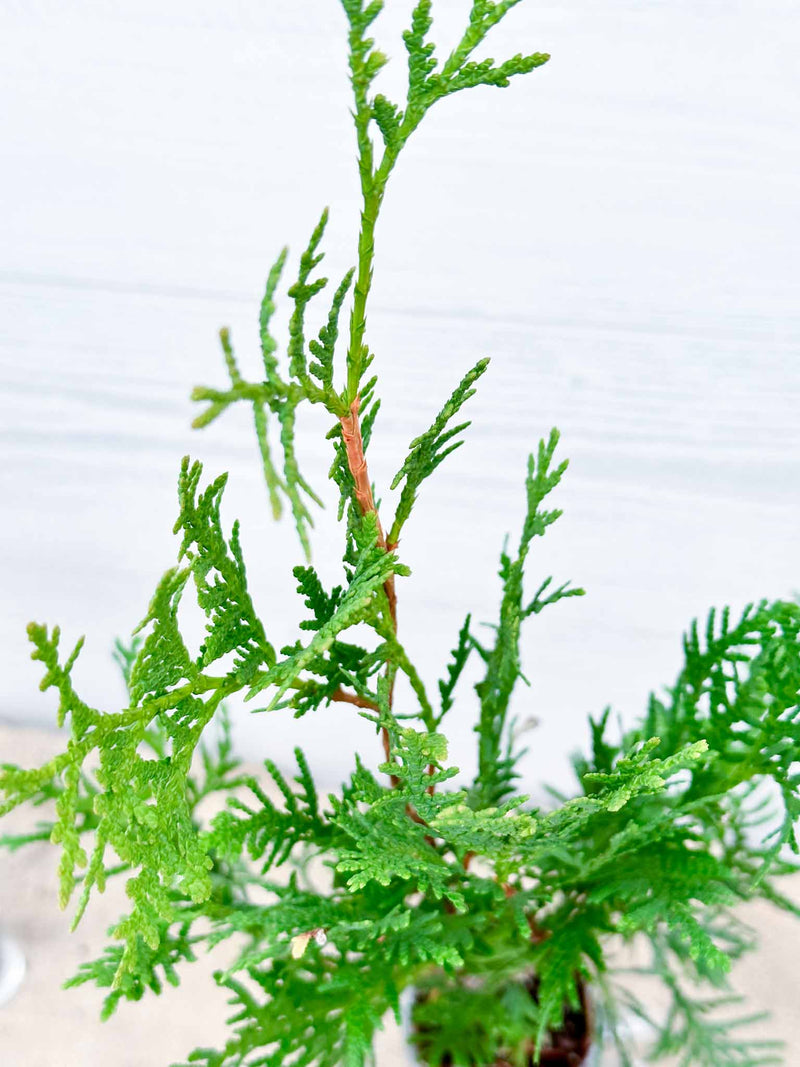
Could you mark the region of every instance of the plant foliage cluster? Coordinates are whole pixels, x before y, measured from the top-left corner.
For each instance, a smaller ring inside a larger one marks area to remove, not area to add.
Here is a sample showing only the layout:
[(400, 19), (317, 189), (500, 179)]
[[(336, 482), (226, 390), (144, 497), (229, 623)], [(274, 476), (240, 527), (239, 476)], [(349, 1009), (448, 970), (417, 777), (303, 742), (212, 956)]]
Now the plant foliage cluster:
[[(322, 405), (331, 418), (332, 478), (338, 488), (344, 529), (343, 584), (328, 590), (308, 560), (293, 573), (307, 615), (293, 644), (277, 648), (248, 583), (237, 522), (228, 530), (220, 511), (227, 476), (204, 480), (201, 464), (184, 460), (178, 485), (178, 563), (163, 576), (131, 644), (116, 649), (129, 696), (121, 711), (89, 707), (72, 683), (81, 643), (65, 656), (58, 630), (32, 623), (29, 636), (70, 737), (62, 753), (35, 770), (4, 763), (0, 772), (1, 813), (25, 802), (50, 805), (51, 815), (29, 834), (3, 839), (12, 848), (47, 838), (61, 847), (59, 902), (76, 901), (74, 923), (109, 878), (125, 878), (130, 908), (110, 932), (110, 945), (67, 984), (93, 983), (106, 991), (103, 1014), (177, 980), (199, 953), (232, 939), (238, 955), (216, 977), (234, 1008), (226, 1046), (194, 1050), (186, 1062), (207, 1067), (361, 1067), (370, 1060), (375, 1032), (408, 988), (417, 989), (416, 1026), (430, 1064), (535, 1064), (568, 1009), (591, 985), (598, 1008), (599, 1039), (625, 1044), (615, 1025), (622, 1005), (653, 1025), (653, 1056), (676, 1054), (687, 1067), (774, 1063), (774, 1050), (747, 1038), (730, 1019), (726, 972), (752, 942), (731, 909), (754, 896), (794, 911), (777, 884), (791, 870), (800, 805), (800, 606), (789, 601), (755, 603), (734, 619), (727, 609), (685, 636), (683, 668), (663, 696), (652, 696), (638, 727), (611, 735), (608, 711), (591, 724), (591, 752), (575, 760), (578, 790), (540, 811), (515, 789), (520, 751), (509, 709), (522, 674), (523, 623), (582, 589), (544, 579), (532, 593), (526, 572), (532, 548), (561, 514), (550, 502), (565, 471), (555, 429), (529, 458), (521, 534), (499, 557), (500, 607), (490, 642), (478, 638), (468, 615), (433, 696), (398, 636), (396, 583), (409, 573), (398, 547), (424, 483), (463, 439), (462, 411), (489, 361), (468, 370), (429, 428), (415, 437), (390, 488), (399, 490), (394, 517), (383, 526), (366, 461), (379, 404), (365, 332), (376, 223), (392, 167), (427, 111), (443, 97), (478, 86), (502, 86), (547, 62), (545, 53), (519, 54), (501, 62), (475, 56), (488, 34), (519, 0), (473, 0), (465, 32), (446, 57), (431, 42), (432, 1), (418, 0), (404, 38), (408, 61), (407, 97), (401, 105), (374, 89), (386, 58), (370, 37), (382, 0), (344, 0), (363, 208), (356, 265), (337, 284), (317, 334), (308, 327), (309, 306), (328, 284), (318, 273), (327, 211), (315, 229), (287, 292), (292, 310), (284, 359), (270, 327), (287, 260), (284, 249), (269, 273), (259, 319), (263, 371), (255, 382), (242, 376), (228, 331), (220, 332), (229, 385), (194, 390), (203, 427), (240, 401), (251, 406), (269, 499), (276, 516), (288, 506), (307, 557), (316, 495), (300, 471), (295, 446), (296, 413), (301, 404)], [(339, 792), (320, 799), (303, 752), (289, 778), (267, 759), (263, 775), (247, 774), (234, 756), (224, 701), (237, 696), (273, 714), (322, 714), (334, 702), (372, 721), (385, 755), (376, 775), (360, 758)], [(476, 672), (478, 770), (473, 782), (455, 788), (443, 728), (468, 661)], [(624, 976), (613, 970), (612, 945), (644, 937), (671, 1001), (665, 1018), (655, 1019), (624, 990)], [(200, 648), (190, 648), (180, 629), (181, 601), (191, 588), (207, 622)], [(411, 697), (395, 702), (396, 681), (403, 675)], [(535, 974), (535, 999), (519, 979)]]

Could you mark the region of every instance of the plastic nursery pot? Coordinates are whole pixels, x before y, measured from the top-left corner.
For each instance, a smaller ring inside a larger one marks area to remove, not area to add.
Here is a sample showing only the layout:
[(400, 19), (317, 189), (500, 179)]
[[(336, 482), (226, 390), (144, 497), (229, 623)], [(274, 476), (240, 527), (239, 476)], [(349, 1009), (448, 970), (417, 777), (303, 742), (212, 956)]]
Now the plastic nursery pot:
[[(577, 1011), (568, 1011), (561, 1029), (551, 1034), (546, 1048), (541, 1051), (538, 1067), (601, 1067), (600, 1052), (592, 1039), (593, 1026), (592, 1021), (591, 998), (586, 995), (585, 988), (580, 988), (581, 1009)], [(413, 1006), (419, 996), (416, 990), (410, 989), (403, 994), (401, 1001), (404, 1034), (406, 1039), (407, 1060), (409, 1067), (429, 1067), (424, 1057), (424, 1038), (415, 1027), (412, 1021)], [(475, 1063), (475, 1067), (509, 1067), (508, 1062), (499, 1056), (492, 1065)], [(535, 984), (529, 980), (526, 985), (532, 997), (535, 997)], [(450, 1067), (449, 1061), (445, 1058), (440, 1067)], [(442, 1008), (446, 1012), (446, 1003)]]
[(15, 995), (21, 984), (26, 970), (25, 958), (18, 944), (0, 928), (0, 1007)]

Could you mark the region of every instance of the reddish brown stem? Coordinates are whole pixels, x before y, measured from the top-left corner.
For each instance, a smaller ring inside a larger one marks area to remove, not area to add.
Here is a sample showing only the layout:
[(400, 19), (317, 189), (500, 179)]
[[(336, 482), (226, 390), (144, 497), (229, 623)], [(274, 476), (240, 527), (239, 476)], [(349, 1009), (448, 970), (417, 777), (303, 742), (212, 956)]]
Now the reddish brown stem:
[[(340, 417), (342, 436), (349, 469), (354, 482), (356, 499), (362, 515), (375, 514), (377, 525), (379, 546), (391, 552), (397, 545), (388, 545), (375, 504), (368, 470), (359, 418), (360, 396), (353, 401), (348, 415)], [(387, 597), (392, 628), (397, 634), (397, 603), (394, 574), (383, 585)], [(375, 707), (372, 703), (340, 689), (332, 698), (364, 706)], [(382, 726), (381, 733), (386, 762), (391, 762), (391, 748), (388, 730)], [(407, 812), (410, 818), (421, 825), (427, 825), (425, 821), (411, 805), (407, 805)], [(394, 681), (393, 676), (388, 698), (390, 710), (393, 703)], [(391, 773), (390, 781), (393, 788), (399, 784), (399, 778)], [(433, 838), (425, 837), (431, 847), (436, 847)], [(434, 788), (432, 784), (427, 791), (432, 794)], [(434, 769), (432, 765), (428, 771), (433, 775)]]
[[(359, 707), (378, 711), (378, 705), (374, 702), (357, 694), (351, 693), (339, 687), (331, 695), (331, 700), (335, 702), (345, 702)], [(381, 732), (386, 762), (389, 762), (391, 757), (389, 735), (387, 729), (382, 727)], [(393, 788), (399, 784), (399, 779), (394, 775), (390, 775), (390, 780)]]
[[(378, 542), (381, 547), (387, 548), (385, 536), (375, 504), (368, 470), (359, 418), (360, 397), (356, 397), (352, 404), (348, 415), (340, 417), (343, 441), (349, 469), (354, 482), (356, 500), (362, 515), (375, 514), (378, 534)], [(393, 573), (384, 584), (393, 631), (397, 634), (397, 601), (394, 577)], [(391, 758), (390, 740), (388, 730), (382, 726), (381, 732), (386, 761), (389, 762)], [(393, 703), (394, 684), (392, 680), (388, 698), (390, 709)], [(399, 781), (396, 776), (390, 775), (393, 788)]]
[[(353, 401), (348, 415), (340, 417), (342, 432), (349, 468), (354, 481), (357, 501), (363, 515), (376, 512), (370, 479), (368, 473), (367, 464), (358, 414), (360, 405), (360, 396)], [(378, 518), (379, 537), (381, 544), (385, 545), (385, 538)]]
[[(381, 547), (388, 549), (386, 539), (374, 501), (371, 482), (369, 477), (359, 418), (360, 396), (353, 401), (348, 415), (340, 417), (343, 440), (349, 468), (354, 481), (356, 498), (362, 515), (375, 514), (377, 522), (378, 542)], [(393, 628), (397, 632), (397, 602), (394, 575), (391, 575), (384, 586), (388, 601)]]
[(365, 709), (378, 710), (378, 706), (374, 702), (369, 699), (347, 691), (340, 687), (331, 694), (330, 699), (335, 702), (346, 702)]

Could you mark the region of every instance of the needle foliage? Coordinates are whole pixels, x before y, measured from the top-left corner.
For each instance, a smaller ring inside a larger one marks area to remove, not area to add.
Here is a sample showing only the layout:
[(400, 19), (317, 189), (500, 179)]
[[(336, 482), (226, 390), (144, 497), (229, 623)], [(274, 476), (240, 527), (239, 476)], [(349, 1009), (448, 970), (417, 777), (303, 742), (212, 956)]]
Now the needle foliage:
[[(387, 58), (372, 38), (383, 0), (343, 0), (362, 206), (355, 263), (331, 289), (319, 271), (328, 212), (323, 212), (288, 284), (286, 248), (269, 271), (258, 320), (262, 363), (251, 381), (240, 368), (230, 333), (220, 331), (227, 383), (193, 390), (203, 428), (240, 402), (251, 407), (268, 497), (275, 516), (290, 511), (306, 561), (292, 572), (306, 614), (292, 643), (276, 641), (277, 623), (249, 584), (237, 526), (222, 511), (227, 475), (207, 477), (200, 463), (184, 459), (178, 482), (176, 563), (165, 572), (131, 641), (116, 648), (128, 691), (124, 706), (105, 710), (86, 704), (72, 679), (82, 642), (65, 653), (59, 629), (31, 623), (29, 637), (68, 736), (62, 751), (40, 768), (0, 768), (0, 814), (26, 803), (43, 810), (31, 832), (2, 839), (12, 849), (48, 839), (60, 848), (59, 903), (74, 906), (74, 924), (110, 878), (125, 879), (129, 908), (109, 932), (109, 943), (66, 984), (92, 983), (105, 992), (103, 1015), (175, 983), (200, 954), (232, 942), (215, 977), (232, 1004), (229, 1036), (220, 1048), (198, 1047), (185, 1062), (211, 1067), (366, 1067), (386, 1013), (399, 1013), (403, 991), (416, 990), (413, 1037), (430, 1065), (538, 1064), (568, 1012), (581, 1011), (587, 987), (594, 1006), (594, 1041), (616, 1044), (627, 1063), (619, 1010), (638, 1013), (652, 1028), (651, 1052), (696, 1067), (778, 1063), (778, 1051), (749, 1037), (726, 983), (731, 963), (753, 947), (733, 908), (755, 897), (797, 913), (778, 885), (795, 868), (800, 797), (800, 605), (790, 600), (754, 603), (735, 618), (727, 608), (690, 627), (675, 683), (653, 696), (635, 727), (612, 731), (609, 711), (589, 723), (587, 753), (575, 758), (575, 793), (538, 808), (517, 790), (519, 750), (511, 709), (523, 669), (527, 620), (584, 590), (529, 574), (537, 542), (559, 518), (558, 489), (567, 467), (554, 429), (532, 450), (525, 477), (523, 528), (499, 555), (499, 612), (487, 641), (468, 614), (432, 696), (397, 627), (397, 601), (408, 573), (400, 543), (419, 496), (470, 427), (463, 414), (489, 362), (482, 358), (465, 374), (428, 428), (418, 427), (389, 490), (398, 490), (393, 517), (384, 526), (366, 462), (379, 408), (367, 324), (377, 222), (392, 168), (430, 108), (453, 93), (508, 84), (546, 63), (546, 53), (521, 53), (497, 62), (485, 56), (484, 41), (520, 0), (472, 0), (463, 34), (448, 53), (432, 43), (433, 0), (418, 0), (403, 38), (408, 67), (406, 99), (394, 102), (376, 87)], [(298, 748), (295, 767), (244, 768), (234, 755), (226, 702), (236, 698), (282, 730), (293, 715), (362, 715), (374, 725), (379, 765), (357, 755), (340, 790), (320, 798), (308, 760)], [(312, 522), (319, 498), (300, 469), (295, 440), (298, 408), (321, 406), (330, 420), (331, 478), (338, 490), (343, 547), (342, 583), (328, 589), (310, 562)], [(443, 729), (463, 693), (465, 671), (471, 672), (478, 705), (476, 778), (457, 785)], [(662, 1018), (634, 999), (614, 963), (614, 945), (644, 940), (670, 1003)], [(196, 647), (183, 633), (184, 600), (191, 596), (205, 617), (205, 632)], [(284, 289), (291, 313), (284, 346), (273, 333), (274, 307)]]

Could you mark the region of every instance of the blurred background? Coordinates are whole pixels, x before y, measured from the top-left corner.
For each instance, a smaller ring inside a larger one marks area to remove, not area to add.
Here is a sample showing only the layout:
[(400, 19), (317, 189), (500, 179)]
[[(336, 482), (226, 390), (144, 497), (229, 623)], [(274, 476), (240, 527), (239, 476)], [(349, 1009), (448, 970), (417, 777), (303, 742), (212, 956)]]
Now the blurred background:
[[(400, 633), (433, 690), (465, 614), (491, 623), (498, 604), (497, 560), (506, 533), (518, 536), (526, 454), (556, 424), (572, 466), (554, 502), (565, 514), (529, 558), (530, 589), (548, 575), (585, 586), (588, 596), (556, 606), (529, 624), (524, 645), (530, 688), (517, 694), (516, 713), (536, 717), (522, 788), (537, 793), (541, 779), (569, 788), (569, 752), (587, 741), (586, 716), (610, 705), (628, 722), (679, 669), (681, 631), (712, 605), (791, 595), (800, 589), (796, 551), (800, 497), (798, 201), (799, 19), (794, 0), (535, 0), (512, 11), (486, 54), (548, 50), (552, 62), (505, 90), (479, 89), (439, 103), (400, 159), (378, 231), (375, 284), (368, 330), (384, 403), (371, 450), (371, 471), (382, 499), (411, 439), (426, 427), (464, 371), (485, 354), (493, 363), (471, 404), (469, 440), (426, 485), (400, 549), (414, 576), (399, 583)], [(303, 560), (292, 529), (270, 518), (251, 422), (243, 407), (200, 434), (190, 430), (192, 385), (224, 382), (216, 329), (229, 324), (245, 376), (258, 376), (258, 308), (268, 267), (285, 243), (298, 255), (325, 205), (331, 206), (325, 272), (337, 280), (354, 261), (359, 202), (344, 46), (345, 21), (336, 0), (6, 0), (0, 7), (3, 92), (0, 395), (3, 591), (0, 621), (2, 759), (17, 759), (50, 743), (18, 726), (53, 728), (53, 694), (39, 695), (40, 668), (29, 659), (24, 625), (32, 618), (62, 625), (66, 645), (87, 634), (76, 683), (87, 702), (111, 710), (124, 698), (110, 647), (142, 618), (159, 575), (175, 562), (176, 477), (183, 453), (203, 460), (209, 477), (230, 469), (223, 518), (240, 517), (253, 597), (276, 647), (294, 638), (301, 612), (289, 567)], [(237, 745), (247, 759), (283, 762), (301, 743), (323, 785), (335, 787), (357, 751), (374, 766), (380, 754), (370, 728), (344, 705), (301, 720), (234, 709)], [(330, 460), (325, 421), (313, 414), (300, 425), (300, 453), (309, 479), (329, 505), (318, 519), (314, 560), (329, 584), (338, 580), (342, 543), (325, 477)], [(393, 0), (375, 28), (392, 59), (383, 90), (399, 97), (405, 75), (401, 37), (412, 3)], [(468, 683), (449, 721), (452, 761), (472, 771), (475, 703)], [(438, 0), (436, 41), (450, 45), (470, 4)], [(278, 335), (286, 338), (286, 299), (279, 301)]]

